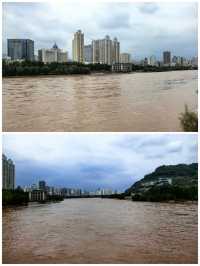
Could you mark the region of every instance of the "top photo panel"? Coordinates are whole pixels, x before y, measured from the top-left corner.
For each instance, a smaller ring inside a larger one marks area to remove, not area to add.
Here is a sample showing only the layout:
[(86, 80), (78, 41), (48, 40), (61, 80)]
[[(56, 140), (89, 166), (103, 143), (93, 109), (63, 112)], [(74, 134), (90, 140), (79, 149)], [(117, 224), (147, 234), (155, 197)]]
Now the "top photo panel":
[(198, 20), (197, 16), (198, 6), (196, 2), (143, 2), (57, 1), (49, 2), (3, 2), (2, 7), (3, 24), (2, 69), (2, 84), (3, 132), (163, 132), (198, 131)]

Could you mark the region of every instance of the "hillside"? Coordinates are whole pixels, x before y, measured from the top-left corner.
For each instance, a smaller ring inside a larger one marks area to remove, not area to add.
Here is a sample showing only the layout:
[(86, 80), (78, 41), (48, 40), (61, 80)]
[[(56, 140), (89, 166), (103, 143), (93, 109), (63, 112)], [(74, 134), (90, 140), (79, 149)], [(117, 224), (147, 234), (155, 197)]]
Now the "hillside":
[(144, 176), (144, 178), (138, 181), (125, 191), (125, 196), (132, 196), (133, 200), (148, 200), (152, 201), (169, 200), (197, 200), (198, 194), (198, 164), (194, 163), (188, 165), (184, 164), (161, 166), (155, 169), (155, 171), (151, 173)]

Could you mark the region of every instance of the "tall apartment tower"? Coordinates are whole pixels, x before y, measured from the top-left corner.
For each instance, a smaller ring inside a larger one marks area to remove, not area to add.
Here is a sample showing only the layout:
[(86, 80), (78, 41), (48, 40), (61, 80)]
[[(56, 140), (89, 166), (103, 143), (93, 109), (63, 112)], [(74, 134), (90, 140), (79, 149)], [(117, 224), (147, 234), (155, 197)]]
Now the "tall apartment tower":
[(8, 39), (7, 42), (7, 53), (10, 58), (11, 56), (11, 60), (23, 60), (34, 61), (34, 41), (29, 39)]
[(3, 153), (2, 160), (2, 185), (3, 189), (12, 190), (15, 188), (15, 166), (12, 160), (11, 159), (7, 159), (7, 158)]
[(163, 61), (164, 65), (170, 65), (171, 63), (171, 52), (169, 51), (164, 51), (163, 54)]
[(120, 61), (120, 44), (117, 39), (118, 38), (114, 38), (112, 48), (112, 60), (113, 62), (111, 63), (119, 63)]
[(100, 62), (100, 40), (93, 40), (92, 43), (92, 60), (93, 64), (101, 63)]
[(89, 45), (85, 45), (84, 48), (84, 59), (85, 63), (92, 63), (92, 45), (91, 44)]
[(78, 30), (74, 35), (74, 39), (72, 40), (72, 44), (73, 60), (75, 62), (84, 63), (84, 34), (80, 31), (82, 30)]
[(94, 64), (96, 63), (112, 65), (114, 63), (119, 63), (120, 61), (120, 44), (116, 38), (112, 41), (108, 35), (103, 39), (97, 40), (93, 40), (92, 43), (92, 61)]
[(100, 41), (100, 63), (102, 64), (106, 64), (111, 65), (112, 63), (112, 41), (108, 35), (104, 37), (106, 38), (101, 40)]

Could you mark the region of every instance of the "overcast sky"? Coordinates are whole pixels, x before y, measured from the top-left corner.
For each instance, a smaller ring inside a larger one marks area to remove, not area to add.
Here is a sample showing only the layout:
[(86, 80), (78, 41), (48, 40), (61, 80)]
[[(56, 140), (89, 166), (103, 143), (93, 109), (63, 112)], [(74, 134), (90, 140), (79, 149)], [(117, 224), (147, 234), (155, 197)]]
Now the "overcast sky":
[(173, 54), (188, 57), (197, 56), (197, 4), (193, 2), (189, 3), (185, 2), (173, 3), (174, 2), (134, 3), (99, 2), (77, 1), (60, 1), (38, 3), (3, 3), (3, 52), (6, 53), (6, 38), (29, 38), (35, 41), (36, 55), (38, 48), (51, 48), (55, 40), (60, 48), (68, 51), (71, 58), (71, 48), (73, 33), (80, 28), (85, 33), (85, 44), (89, 44), (92, 39), (102, 38), (108, 34), (112, 38), (116, 37), (120, 40), (121, 46), (121, 52), (128, 52), (132, 54), (132, 58), (137, 60), (153, 54), (159, 59), (164, 50), (170, 50)]
[(15, 162), (16, 168), (16, 181), (17, 185), (28, 185), (33, 183), (37, 183), (39, 179), (45, 179), (49, 185), (72, 187), (78, 187), (91, 190), (99, 188), (109, 188), (123, 190), (127, 188), (139, 179), (143, 178), (144, 175), (154, 171), (156, 167), (162, 165), (197, 162), (197, 135), (193, 134), (93, 134), (33, 134), (4, 134), (3, 139), (3, 151), (7, 157), (11, 158)]

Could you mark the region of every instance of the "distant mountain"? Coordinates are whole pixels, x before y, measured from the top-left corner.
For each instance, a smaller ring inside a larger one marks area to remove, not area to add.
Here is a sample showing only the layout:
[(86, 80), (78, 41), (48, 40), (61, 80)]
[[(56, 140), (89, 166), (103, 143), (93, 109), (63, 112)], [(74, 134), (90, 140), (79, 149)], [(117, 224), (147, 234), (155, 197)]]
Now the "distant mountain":
[(158, 167), (153, 173), (145, 175), (144, 178), (138, 181), (125, 191), (125, 196), (132, 196), (133, 200), (148, 200), (152, 201), (169, 200), (197, 200), (198, 192), (198, 163), (188, 164), (169, 165), (165, 166), (165, 165)]

